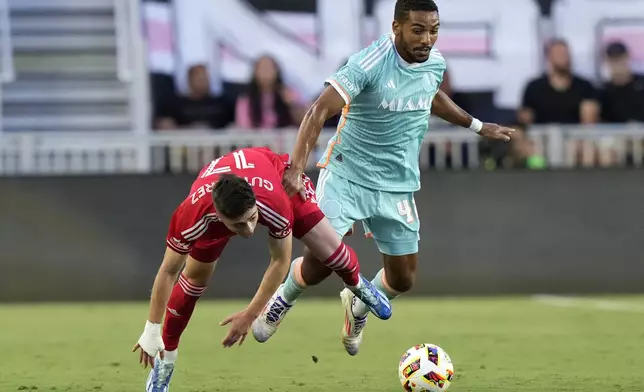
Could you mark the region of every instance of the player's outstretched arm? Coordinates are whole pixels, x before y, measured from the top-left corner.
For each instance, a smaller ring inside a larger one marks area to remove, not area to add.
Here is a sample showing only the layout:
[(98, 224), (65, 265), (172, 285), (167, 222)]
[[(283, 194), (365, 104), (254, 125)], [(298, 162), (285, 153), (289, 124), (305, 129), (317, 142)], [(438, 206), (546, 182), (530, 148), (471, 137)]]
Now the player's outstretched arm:
[(440, 89), (433, 99), (431, 113), (448, 122), (462, 127), (471, 129), (482, 136), (492, 139), (496, 139), (500, 140), (509, 141), (511, 135), (514, 130), (509, 128), (503, 127), (493, 123), (483, 123), (469, 114), (455, 103)]
[(133, 352), (140, 349), (140, 363), (145, 366), (149, 365), (154, 367), (154, 359), (158, 352), (163, 359), (165, 349), (161, 335), (161, 324), (166, 307), (174, 285), (182, 268), (185, 263), (187, 255), (182, 255), (167, 247), (161, 267), (160, 267), (154, 282), (151, 295), (149, 315), (143, 333), (134, 347)]
[(240, 346), (245, 339), (252, 322), (257, 318), (272, 296), (284, 279), (289, 270), (292, 251), (292, 233), (286, 237), (279, 239), (273, 237), (269, 237), (270, 258), (270, 263), (265, 273), (258, 289), (254, 297), (246, 309), (230, 316), (223, 320), (219, 325), (223, 325), (231, 324), (230, 330), (222, 342), (225, 347), (231, 347), (239, 341)]
[(157, 274), (153, 285), (150, 303), (149, 315), (148, 320), (152, 323), (161, 324), (165, 310), (175, 283), (176, 283), (178, 276), (187, 259), (187, 255), (178, 253), (167, 246), (162, 263)]
[(258, 316), (285, 278), (289, 270), (292, 253), (292, 234), (289, 234), (287, 237), (279, 239), (269, 236), (270, 263), (265, 273), (258, 289), (247, 309), (253, 315)]
[(321, 131), (326, 120), (340, 112), (347, 103), (333, 86), (327, 86), (319, 97), (307, 111), (300, 126), (297, 137), (294, 151), (292, 152), (291, 165), (284, 175), (283, 184), (286, 191), (290, 196), (303, 190), (303, 185), (301, 181), (301, 176), (306, 166), (311, 152), (316, 145)]

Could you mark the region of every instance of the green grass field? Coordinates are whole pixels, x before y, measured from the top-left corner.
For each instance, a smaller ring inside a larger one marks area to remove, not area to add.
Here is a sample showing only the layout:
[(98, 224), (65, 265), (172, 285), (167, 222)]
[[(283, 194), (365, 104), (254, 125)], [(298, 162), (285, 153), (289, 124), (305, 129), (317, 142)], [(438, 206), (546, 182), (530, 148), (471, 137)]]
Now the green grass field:
[[(300, 300), (272, 341), (260, 345), (250, 337), (242, 347), (223, 349), (220, 344), (226, 330), (217, 325), (222, 318), (244, 306), (241, 302), (203, 302), (198, 305), (192, 321), (183, 337), (171, 392), (346, 391), (401, 391), (396, 372), (399, 358), (406, 349), (418, 343), (435, 343), (447, 350), (455, 364), (456, 375), (450, 391), (459, 392), (509, 391), (513, 392), (534, 391), (627, 392), (644, 391), (644, 297), (614, 297), (600, 300), (586, 299), (571, 303), (560, 301), (555, 304), (541, 303), (527, 298), (481, 299), (399, 300), (394, 303), (394, 317), (386, 323), (372, 318), (365, 332), (365, 340), (359, 356), (349, 357), (338, 340), (343, 318), (339, 301)], [(147, 304), (38, 305), (0, 305), (0, 392), (22, 390), (92, 392), (143, 392), (147, 372), (137, 365), (137, 356), (129, 352), (142, 331), (147, 313)]]

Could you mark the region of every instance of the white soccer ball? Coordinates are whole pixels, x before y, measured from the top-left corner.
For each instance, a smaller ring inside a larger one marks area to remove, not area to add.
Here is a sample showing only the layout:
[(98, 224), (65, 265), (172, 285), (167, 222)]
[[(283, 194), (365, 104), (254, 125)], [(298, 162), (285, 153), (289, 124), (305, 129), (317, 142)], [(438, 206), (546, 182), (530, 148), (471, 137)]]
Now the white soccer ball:
[(454, 376), (454, 368), (451, 360), (449, 356), (443, 349), (436, 345), (430, 344), (419, 344), (407, 350), (400, 360), (398, 373), (403, 388), (408, 392), (439, 392), (446, 391), (449, 387)]

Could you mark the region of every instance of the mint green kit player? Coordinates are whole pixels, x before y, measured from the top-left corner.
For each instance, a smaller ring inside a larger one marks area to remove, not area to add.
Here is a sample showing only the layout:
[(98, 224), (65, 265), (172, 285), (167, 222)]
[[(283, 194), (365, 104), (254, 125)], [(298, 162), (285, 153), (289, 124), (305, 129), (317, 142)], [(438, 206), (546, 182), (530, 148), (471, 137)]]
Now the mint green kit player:
[(417, 253), (420, 224), (413, 195), (420, 187), (419, 154), (427, 130), (432, 102), (443, 79), (446, 64), (438, 49), (432, 48), (428, 61), (421, 63), (408, 63), (400, 57), (395, 48), (393, 35), (387, 34), (365, 49), (349, 58), (348, 63), (325, 81), (339, 93), (346, 103), (336, 134), (329, 140), (325, 153), (318, 163), (321, 173), (316, 187), (319, 205), (340, 236), (344, 236), (356, 221), (362, 221), (366, 232), (373, 236), (381, 253), (394, 256)]

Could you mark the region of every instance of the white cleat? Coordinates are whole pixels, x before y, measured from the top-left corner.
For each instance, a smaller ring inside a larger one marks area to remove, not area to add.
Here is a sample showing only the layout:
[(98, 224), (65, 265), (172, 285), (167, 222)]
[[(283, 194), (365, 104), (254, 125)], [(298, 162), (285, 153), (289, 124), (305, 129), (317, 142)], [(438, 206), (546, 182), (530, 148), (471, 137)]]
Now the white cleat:
[(169, 392), (169, 387), (170, 382), (174, 369), (174, 363), (167, 363), (161, 360), (158, 355), (155, 359), (154, 367), (150, 371), (146, 384), (146, 392)]
[(253, 335), (257, 342), (263, 343), (270, 339), (276, 332), (280, 324), (293, 305), (286, 302), (281, 295), (284, 286), (283, 283), (273, 295), (258, 318), (252, 323), (252, 328)]
[(363, 338), (363, 330), (366, 325), (368, 315), (366, 315), (362, 318), (355, 317), (352, 310), (353, 304), (357, 299), (353, 293), (348, 289), (345, 288), (340, 294), (343, 306), (345, 310), (345, 321), (341, 335), (341, 340), (347, 353), (353, 356), (357, 355)]

